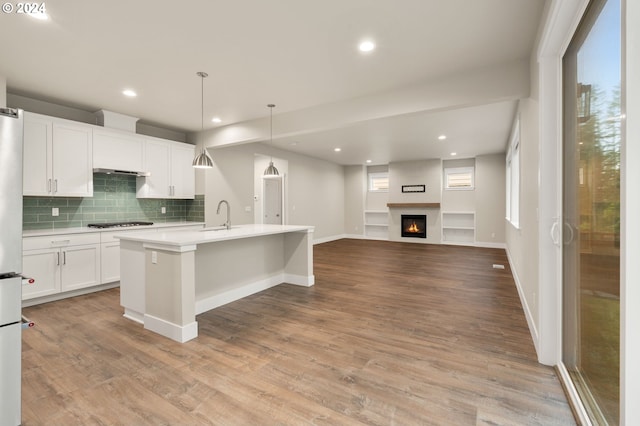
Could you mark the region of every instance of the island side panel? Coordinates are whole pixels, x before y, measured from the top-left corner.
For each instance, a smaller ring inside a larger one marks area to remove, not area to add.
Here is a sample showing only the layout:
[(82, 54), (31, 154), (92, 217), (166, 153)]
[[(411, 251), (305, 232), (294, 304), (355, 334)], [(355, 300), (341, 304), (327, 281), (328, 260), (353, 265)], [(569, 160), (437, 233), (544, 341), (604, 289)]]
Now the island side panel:
[(120, 263), (121, 267), (120, 290), (120, 301), (121, 305), (124, 309), (124, 317), (140, 323), (144, 323), (145, 303), (145, 251), (142, 243), (134, 241), (121, 240), (120, 245)]
[(269, 288), (284, 282), (284, 271), (285, 265), (284, 244), (285, 234), (268, 235), (218, 242), (199, 244), (196, 253), (196, 313), (198, 314)]
[(184, 342), (197, 337), (197, 323), (195, 319), (195, 256), (194, 251), (167, 251), (154, 247), (145, 246), (145, 264), (146, 270), (145, 289), (146, 308), (144, 318), (144, 324), (145, 328), (180, 342)]
[(309, 287), (315, 284), (315, 279), (313, 269), (313, 230), (306, 231), (292, 232), (285, 234), (284, 248), (285, 258), (285, 282)]

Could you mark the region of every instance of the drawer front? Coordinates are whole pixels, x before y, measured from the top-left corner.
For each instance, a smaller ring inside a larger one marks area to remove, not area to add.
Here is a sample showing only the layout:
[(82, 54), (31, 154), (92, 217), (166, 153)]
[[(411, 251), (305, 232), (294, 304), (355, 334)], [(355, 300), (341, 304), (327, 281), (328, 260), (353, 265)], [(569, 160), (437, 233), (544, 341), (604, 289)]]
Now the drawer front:
[(100, 233), (87, 233), (85, 234), (64, 234), (51, 236), (27, 237), (23, 238), (23, 250), (32, 250), (41, 249), (73, 246), (91, 244), (96, 244), (100, 243)]

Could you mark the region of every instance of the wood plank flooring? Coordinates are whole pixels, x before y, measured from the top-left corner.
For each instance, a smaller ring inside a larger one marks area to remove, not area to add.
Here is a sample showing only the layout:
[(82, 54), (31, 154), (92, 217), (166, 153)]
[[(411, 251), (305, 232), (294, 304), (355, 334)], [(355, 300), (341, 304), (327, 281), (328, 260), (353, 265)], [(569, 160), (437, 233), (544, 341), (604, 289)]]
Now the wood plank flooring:
[[(169, 425), (358, 425), (569, 425), (575, 422), (552, 367), (539, 366), (504, 250), (344, 239), (314, 246), (316, 286), (307, 288), (284, 284), (198, 316), (199, 338), (183, 345), (163, 338), (122, 317), (118, 288), (24, 309), (24, 314), (36, 321), (36, 327), (23, 333), (23, 425), (73, 425), (78, 424)], [(491, 269), (494, 262), (506, 265), (506, 270)]]

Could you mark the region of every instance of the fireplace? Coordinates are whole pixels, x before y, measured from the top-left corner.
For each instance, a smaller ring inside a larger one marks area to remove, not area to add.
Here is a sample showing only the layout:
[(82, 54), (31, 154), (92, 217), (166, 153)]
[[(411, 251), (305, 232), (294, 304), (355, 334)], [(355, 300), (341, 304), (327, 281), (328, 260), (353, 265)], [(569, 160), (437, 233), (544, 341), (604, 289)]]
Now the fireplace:
[(427, 226), (427, 215), (401, 215), (401, 237), (420, 238), (427, 238), (426, 230)]

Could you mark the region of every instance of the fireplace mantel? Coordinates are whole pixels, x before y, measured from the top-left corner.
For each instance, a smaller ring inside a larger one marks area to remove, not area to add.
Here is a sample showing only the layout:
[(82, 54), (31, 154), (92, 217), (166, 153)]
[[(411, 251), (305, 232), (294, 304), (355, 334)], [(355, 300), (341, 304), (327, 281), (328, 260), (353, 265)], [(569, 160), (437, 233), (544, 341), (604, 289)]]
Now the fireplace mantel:
[(392, 208), (440, 208), (440, 203), (387, 203), (387, 207)]

